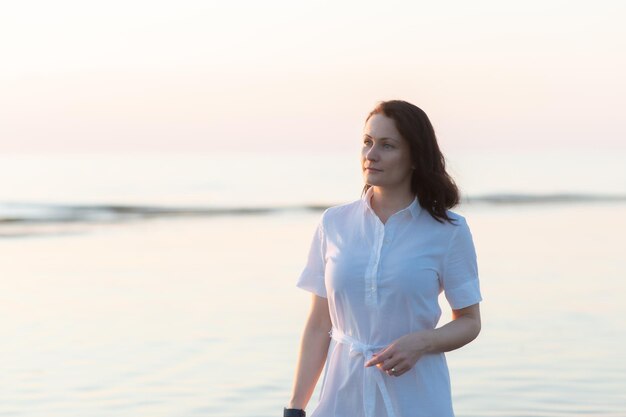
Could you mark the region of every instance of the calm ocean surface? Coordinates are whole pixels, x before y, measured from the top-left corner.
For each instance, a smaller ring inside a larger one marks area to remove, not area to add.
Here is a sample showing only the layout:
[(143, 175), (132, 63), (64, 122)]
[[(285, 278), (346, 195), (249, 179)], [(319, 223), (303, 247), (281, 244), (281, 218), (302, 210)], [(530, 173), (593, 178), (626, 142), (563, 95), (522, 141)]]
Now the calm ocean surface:
[[(301, 331), (309, 306), (310, 294), (295, 287), (321, 207), (358, 199), (362, 186), (357, 155), (222, 154), (218, 155), (144, 155), (4, 156), (0, 158), (0, 311), (3, 341), (0, 345), (0, 416), (77, 416), (279, 416), (289, 397)], [(457, 417), (588, 416), (626, 416), (626, 259), (623, 240), (626, 235), (626, 152), (549, 151), (538, 153), (460, 153), (449, 156), (449, 169), (463, 190), (464, 202), (454, 210), (466, 216), (475, 238), (484, 300), (482, 304), (483, 330), (476, 342), (447, 354), (452, 380)], [(311, 412), (318, 399), (319, 383), (307, 410)]]

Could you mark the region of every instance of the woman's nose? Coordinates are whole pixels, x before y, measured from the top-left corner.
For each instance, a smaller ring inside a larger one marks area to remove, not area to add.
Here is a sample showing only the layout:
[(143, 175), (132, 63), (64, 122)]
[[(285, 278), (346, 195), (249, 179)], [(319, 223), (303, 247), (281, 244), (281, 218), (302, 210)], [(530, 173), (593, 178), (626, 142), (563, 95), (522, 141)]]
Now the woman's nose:
[(376, 147), (372, 146), (369, 150), (366, 151), (366, 156), (365, 154), (366, 159), (370, 160), (374, 160), (377, 159), (377, 154)]

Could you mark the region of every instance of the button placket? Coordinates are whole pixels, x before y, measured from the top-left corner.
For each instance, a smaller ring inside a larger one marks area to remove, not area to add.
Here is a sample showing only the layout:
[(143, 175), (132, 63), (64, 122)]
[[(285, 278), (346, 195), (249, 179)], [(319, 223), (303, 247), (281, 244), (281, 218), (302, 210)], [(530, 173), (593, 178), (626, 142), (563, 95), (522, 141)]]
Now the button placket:
[(379, 221), (376, 223), (376, 245), (375, 252), (371, 254), (372, 261), (370, 262), (371, 268), (368, 275), (369, 279), (366, 285), (366, 305), (375, 306), (378, 304), (378, 296), (377, 298), (379, 280), (381, 264), (383, 263), (383, 258), (389, 249), (391, 243), (394, 239), (395, 232), (398, 227), (398, 216), (392, 215), (385, 224)]
[(376, 244), (370, 256), (370, 266), (366, 275), (365, 304), (369, 306), (377, 306), (377, 281), (378, 271), (385, 233), (384, 225), (379, 220), (376, 224)]
[(369, 243), (371, 238), (371, 245), (369, 249), (369, 260), (363, 277), (364, 299), (365, 306), (376, 307), (378, 304), (378, 289), (380, 282), (380, 275), (384, 271), (387, 252), (392, 245), (395, 239), (395, 233), (406, 223), (410, 222), (412, 218), (416, 217), (415, 210), (419, 213), (419, 207), (417, 198), (406, 208), (397, 212), (390, 216), (384, 224), (378, 216), (373, 210), (370, 204), (371, 198), (371, 187), (364, 199), (364, 203), (363, 207), (364, 213), (363, 221), (364, 231), (367, 231), (365, 237)]

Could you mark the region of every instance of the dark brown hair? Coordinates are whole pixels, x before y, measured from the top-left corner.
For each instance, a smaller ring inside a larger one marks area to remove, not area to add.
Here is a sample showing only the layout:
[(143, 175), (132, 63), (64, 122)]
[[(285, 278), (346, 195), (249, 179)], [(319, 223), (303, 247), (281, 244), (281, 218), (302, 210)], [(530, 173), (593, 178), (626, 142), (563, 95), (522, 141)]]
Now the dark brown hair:
[[(400, 100), (380, 101), (366, 118), (366, 123), (373, 114), (382, 114), (394, 120), (397, 130), (408, 143), (410, 148), (411, 160), (414, 167), (411, 180), (411, 189), (417, 196), (420, 204), (435, 220), (442, 223), (446, 220), (452, 223), (452, 219), (447, 215), (446, 210), (455, 206), (459, 203), (459, 191), (454, 181), (445, 170), (445, 159), (439, 148), (433, 126), (425, 112), (413, 104)], [(362, 194), (363, 196), (371, 185), (365, 183)]]

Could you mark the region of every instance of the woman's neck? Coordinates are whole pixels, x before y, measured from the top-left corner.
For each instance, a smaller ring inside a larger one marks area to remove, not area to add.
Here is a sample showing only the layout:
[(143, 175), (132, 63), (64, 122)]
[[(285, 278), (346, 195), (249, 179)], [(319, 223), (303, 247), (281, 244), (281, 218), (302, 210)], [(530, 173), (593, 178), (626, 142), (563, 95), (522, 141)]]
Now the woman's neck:
[(386, 216), (387, 217), (409, 206), (414, 201), (415, 196), (411, 190), (406, 188), (398, 189), (392, 189), (373, 186), (372, 198), (370, 202), (372, 207), (377, 214)]

